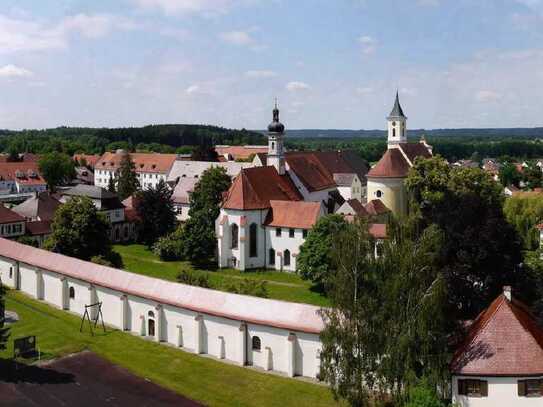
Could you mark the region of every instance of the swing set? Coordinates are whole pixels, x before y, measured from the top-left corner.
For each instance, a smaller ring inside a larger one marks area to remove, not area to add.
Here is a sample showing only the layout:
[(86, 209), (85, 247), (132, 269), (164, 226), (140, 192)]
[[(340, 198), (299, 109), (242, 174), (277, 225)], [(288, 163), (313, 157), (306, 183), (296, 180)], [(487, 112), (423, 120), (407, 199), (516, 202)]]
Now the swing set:
[[(83, 315), (80, 328), (80, 332), (82, 333), (85, 320), (88, 320), (88, 322), (91, 333), (93, 337), (94, 335), (93, 325), (96, 329), (99, 319), (105, 334), (106, 330), (103, 319), (102, 310), (102, 302), (98, 302), (90, 305), (85, 305), (85, 311)], [(89, 310), (93, 308), (93, 307), (97, 307), (98, 309), (94, 318), (91, 318)]]

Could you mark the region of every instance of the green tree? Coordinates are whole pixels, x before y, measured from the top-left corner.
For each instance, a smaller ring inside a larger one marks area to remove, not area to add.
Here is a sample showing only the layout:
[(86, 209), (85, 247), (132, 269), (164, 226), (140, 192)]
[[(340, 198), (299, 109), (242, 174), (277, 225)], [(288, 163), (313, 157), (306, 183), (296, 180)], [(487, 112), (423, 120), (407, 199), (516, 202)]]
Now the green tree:
[(230, 187), (231, 181), (224, 168), (220, 167), (213, 167), (205, 170), (190, 197), (189, 219), (186, 223), (182, 239), (184, 258), (193, 262), (203, 262), (208, 261), (210, 257), (214, 255), (217, 242), (215, 232), (215, 221), (219, 215), (222, 198), (223, 193)]
[(103, 256), (107, 258), (110, 254), (111, 248), (109, 236), (110, 225), (103, 214), (99, 213), (91, 200), (86, 197), (74, 197), (66, 203), (62, 205), (56, 210), (51, 227), (52, 233), (45, 243), (45, 247), (49, 250), (88, 261), (95, 256)]
[(113, 176), (111, 176), (108, 180), (108, 184), (107, 189), (109, 192), (116, 193), (115, 181), (115, 177)]
[(52, 152), (41, 157), (38, 163), (41, 174), (46, 181), (50, 191), (55, 191), (56, 186), (64, 184), (72, 180), (75, 176), (75, 170), (74, 163), (70, 157), (64, 153)]
[(473, 318), (495, 298), (502, 290), (503, 285), (521, 285), (522, 275), (518, 267), (521, 261), (521, 249), (520, 240), (515, 230), (506, 220), (503, 211), (504, 199), (500, 185), (493, 181), (488, 174), (477, 168), (450, 168), (444, 160), (438, 156), (430, 159), (417, 159), (409, 174), (406, 184), (412, 200), (410, 208), (418, 216), (420, 230), (435, 224), (444, 234), (444, 242), (440, 256), (440, 260), (447, 283), (451, 310), (457, 312), (459, 318)]
[(10, 335), (10, 331), (9, 327), (5, 326), (5, 295), (6, 291), (5, 287), (0, 283), (0, 350), (5, 350), (6, 348), (7, 342)]
[(522, 178), (526, 186), (530, 189), (538, 188), (542, 187), (543, 181), (543, 173), (540, 167), (536, 165), (536, 161), (529, 161), (524, 169), (523, 167)]
[(171, 197), (172, 192), (163, 180), (160, 180), (156, 187), (143, 190), (136, 192), (135, 208), (141, 220), (138, 236), (141, 242), (150, 247), (161, 237), (166, 235), (174, 230), (176, 218)]
[(135, 170), (135, 165), (129, 153), (123, 155), (120, 164), (119, 168), (116, 175), (117, 187), (117, 192), (120, 199), (123, 200), (133, 195), (140, 189), (140, 185), (137, 174)]
[(519, 194), (506, 200), (504, 206), (504, 212), (507, 219), (515, 228), (522, 240), (524, 249), (527, 250), (534, 250), (538, 248), (539, 244), (539, 231), (535, 226), (543, 222), (543, 195)]
[(300, 252), (297, 258), (296, 266), (297, 272), (303, 279), (312, 281), (319, 289), (324, 290), (328, 279), (333, 273), (332, 248), (332, 243), (338, 234), (346, 229), (347, 223), (342, 215), (334, 214), (321, 217), (309, 232), (307, 238), (300, 248)]
[(422, 381), (414, 387), (410, 389), (407, 403), (405, 403), (404, 407), (447, 407), (445, 403), (441, 399), (437, 393), (435, 387), (430, 386), (426, 381)]
[(381, 256), (375, 257), (375, 243), (369, 234), (367, 224), (360, 222), (345, 229), (333, 242), (333, 259), (336, 271), (330, 279), (330, 291), (331, 307), (321, 310), (326, 325), (322, 332), (321, 371), (322, 379), (328, 381), (335, 396), (344, 399), (352, 406), (368, 406), (375, 402), (382, 402), (392, 397), (397, 404), (405, 400), (407, 391), (422, 378), (430, 378), (432, 384), (445, 386), (448, 379), (448, 363), (449, 357), (448, 340), (451, 333), (451, 319), (447, 317), (446, 283), (436, 260), (442, 243), (442, 233), (435, 227), (429, 228), (418, 234), (412, 226), (413, 222), (390, 225), (389, 238), (383, 245)]
[(511, 185), (518, 187), (522, 178), (521, 174), (518, 171), (516, 165), (510, 162), (505, 162), (499, 171), (499, 175), (498, 175), (501, 185), (505, 187)]

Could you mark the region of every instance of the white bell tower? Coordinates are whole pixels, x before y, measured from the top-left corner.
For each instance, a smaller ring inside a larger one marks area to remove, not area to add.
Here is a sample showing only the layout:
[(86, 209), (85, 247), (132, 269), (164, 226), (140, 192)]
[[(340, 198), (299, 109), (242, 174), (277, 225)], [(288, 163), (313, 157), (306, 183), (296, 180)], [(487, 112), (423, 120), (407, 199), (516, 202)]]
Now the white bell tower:
[(407, 118), (404, 114), (399, 101), (399, 97), (397, 92), (393, 108), (391, 112), (387, 118), (388, 126), (388, 146), (389, 148), (401, 143), (407, 143), (407, 133), (406, 124)]
[(273, 119), (268, 128), (268, 146), (267, 165), (275, 167), (279, 175), (285, 175), (285, 165), (283, 141), (284, 131), (284, 125), (279, 120), (279, 110), (277, 106), (277, 100), (273, 111)]

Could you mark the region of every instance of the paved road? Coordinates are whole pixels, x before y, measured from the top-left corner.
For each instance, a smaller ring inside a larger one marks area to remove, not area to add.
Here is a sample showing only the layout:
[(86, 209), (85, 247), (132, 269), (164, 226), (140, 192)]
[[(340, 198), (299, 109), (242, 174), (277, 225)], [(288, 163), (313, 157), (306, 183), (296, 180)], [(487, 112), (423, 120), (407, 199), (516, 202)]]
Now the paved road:
[(201, 406), (195, 402), (130, 373), (123, 368), (112, 364), (90, 352), (83, 352), (76, 355), (64, 358), (42, 367), (33, 366), (20, 368), (16, 375), (7, 373), (11, 370), (5, 363), (0, 365), (0, 406), (5, 407), (46, 407), (75, 406), (79, 407), (96, 406), (115, 406), (190, 407)]

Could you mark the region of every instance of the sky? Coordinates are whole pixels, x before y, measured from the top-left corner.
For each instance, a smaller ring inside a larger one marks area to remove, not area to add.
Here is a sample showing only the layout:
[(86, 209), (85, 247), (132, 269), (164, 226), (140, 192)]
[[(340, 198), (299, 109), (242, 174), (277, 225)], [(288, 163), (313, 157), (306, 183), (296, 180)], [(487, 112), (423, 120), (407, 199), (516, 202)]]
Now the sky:
[(167, 123), (200, 123), (236, 128), (263, 129), (270, 123), (274, 99), (278, 99), (282, 122), (289, 128), (383, 129), (397, 89), (410, 128), (521, 127), (543, 126), (543, 0), (42, 0), (0, 0), (0, 128), (20, 129), (65, 126), (115, 127)]

